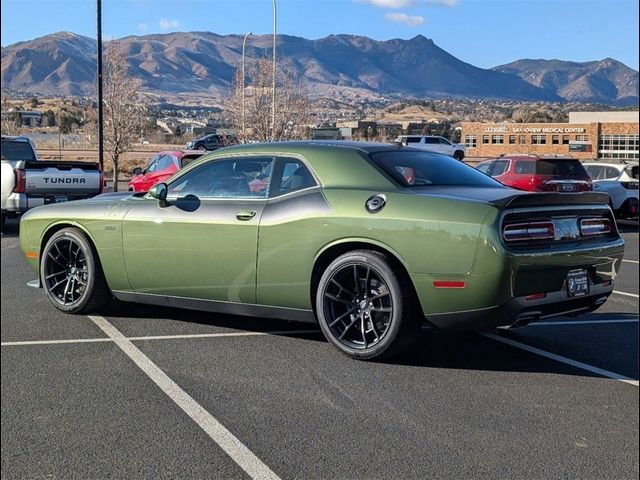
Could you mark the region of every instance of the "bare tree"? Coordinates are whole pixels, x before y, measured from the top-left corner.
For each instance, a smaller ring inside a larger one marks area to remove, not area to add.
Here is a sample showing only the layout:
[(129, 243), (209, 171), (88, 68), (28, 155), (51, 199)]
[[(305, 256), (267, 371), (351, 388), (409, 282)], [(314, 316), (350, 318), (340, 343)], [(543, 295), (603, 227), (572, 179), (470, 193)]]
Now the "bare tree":
[[(231, 94), (225, 105), (230, 120), (242, 141), (252, 140), (267, 141), (272, 139), (272, 122), (271, 115), (273, 70), (270, 58), (266, 57), (249, 62), (246, 69), (245, 94), (245, 116), (246, 138), (242, 138), (242, 99), (243, 81), (240, 69), (236, 72)], [(275, 140), (287, 140), (304, 138), (307, 133), (307, 124), (310, 118), (311, 104), (306, 87), (295, 75), (292, 67), (285, 63), (278, 73), (276, 96), (276, 111)]]
[(130, 149), (133, 143), (140, 140), (140, 133), (144, 128), (146, 120), (146, 108), (139, 93), (141, 81), (129, 74), (126, 60), (118, 47), (117, 43), (113, 42), (106, 52), (103, 73), (104, 132), (105, 149), (108, 153), (113, 167), (113, 190), (118, 191), (119, 158)]
[(2, 91), (0, 103), (1, 103), (1, 121), (0, 130), (3, 135), (16, 135), (19, 129), (18, 126), (17, 114), (10, 115), (10, 111), (12, 108), (10, 101), (9, 96), (6, 92)]

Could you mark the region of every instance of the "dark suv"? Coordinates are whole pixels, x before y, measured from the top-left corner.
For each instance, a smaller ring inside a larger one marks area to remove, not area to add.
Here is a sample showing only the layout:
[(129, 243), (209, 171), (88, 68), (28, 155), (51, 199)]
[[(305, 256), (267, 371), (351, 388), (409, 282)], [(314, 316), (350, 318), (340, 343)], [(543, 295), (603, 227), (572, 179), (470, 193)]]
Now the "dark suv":
[(195, 140), (187, 142), (186, 148), (190, 150), (212, 151), (227, 146), (237, 144), (238, 142), (235, 136), (218, 134), (209, 134)]

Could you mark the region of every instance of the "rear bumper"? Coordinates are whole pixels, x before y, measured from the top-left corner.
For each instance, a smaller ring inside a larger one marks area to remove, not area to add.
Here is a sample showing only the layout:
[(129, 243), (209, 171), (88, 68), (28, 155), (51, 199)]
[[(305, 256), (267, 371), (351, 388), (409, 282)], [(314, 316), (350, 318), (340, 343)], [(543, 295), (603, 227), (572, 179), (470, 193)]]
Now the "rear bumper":
[(55, 203), (56, 196), (65, 196), (69, 201), (74, 200), (78, 200), (90, 198), (98, 194), (97, 192), (89, 194), (57, 194), (29, 195), (25, 193), (12, 193), (8, 194), (4, 202), (2, 210), (3, 213), (16, 214), (23, 213), (32, 208), (44, 205), (51, 203)]
[(558, 316), (585, 314), (595, 310), (604, 304), (613, 291), (613, 285), (610, 281), (602, 284), (590, 285), (590, 294), (582, 296), (570, 298), (565, 290), (550, 292), (543, 298), (528, 300), (526, 296), (515, 297), (500, 305), (484, 309), (437, 314), (426, 316), (429, 322), (441, 328), (459, 330), (484, 330), (499, 327), (519, 327), (538, 320)]

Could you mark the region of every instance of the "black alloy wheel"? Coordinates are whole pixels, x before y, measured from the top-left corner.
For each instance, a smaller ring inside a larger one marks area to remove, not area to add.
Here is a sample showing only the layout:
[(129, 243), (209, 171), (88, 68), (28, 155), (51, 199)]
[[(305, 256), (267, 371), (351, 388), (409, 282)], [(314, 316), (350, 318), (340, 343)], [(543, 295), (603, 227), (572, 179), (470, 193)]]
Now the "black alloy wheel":
[(328, 340), (341, 351), (354, 358), (365, 359), (383, 358), (392, 355), (406, 346), (406, 332), (410, 326), (415, 324), (410, 307), (415, 304), (408, 293), (410, 289), (400, 285), (406, 283), (396, 274), (385, 256), (377, 252), (365, 251), (350, 252), (339, 257), (327, 268), (319, 282), (316, 303), (320, 326)]
[(46, 292), (48, 298), (55, 307), (67, 313), (82, 313), (94, 311), (109, 300), (109, 291), (96, 256), (87, 238), (83, 232), (75, 228), (65, 228), (56, 233), (50, 238), (42, 252), (41, 265), (41, 283)]

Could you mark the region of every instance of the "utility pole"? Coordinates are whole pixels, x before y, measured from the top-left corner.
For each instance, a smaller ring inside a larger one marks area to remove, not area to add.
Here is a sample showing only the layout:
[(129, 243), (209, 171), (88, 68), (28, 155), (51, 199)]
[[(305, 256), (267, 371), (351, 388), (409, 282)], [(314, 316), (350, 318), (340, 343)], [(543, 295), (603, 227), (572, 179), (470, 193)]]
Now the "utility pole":
[(104, 128), (103, 101), (102, 62), (103, 57), (102, 52), (102, 0), (97, 0), (97, 94), (98, 98), (97, 113), (98, 145), (98, 159), (101, 170), (104, 170), (104, 141), (103, 132)]
[(271, 138), (273, 142), (275, 140), (276, 132), (276, 46), (277, 24), (277, 19), (276, 0), (272, 0), (273, 10), (273, 35), (272, 74), (273, 75), (272, 82), (272, 116), (271, 120), (272, 124), (272, 133)]
[(245, 125), (245, 49), (246, 43), (248, 36), (252, 35), (252, 32), (247, 32), (244, 37), (242, 47), (242, 66), (241, 70), (242, 80), (242, 138), (242, 142), (246, 144)]

